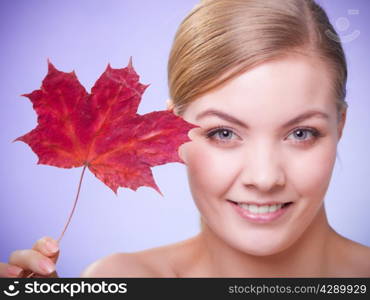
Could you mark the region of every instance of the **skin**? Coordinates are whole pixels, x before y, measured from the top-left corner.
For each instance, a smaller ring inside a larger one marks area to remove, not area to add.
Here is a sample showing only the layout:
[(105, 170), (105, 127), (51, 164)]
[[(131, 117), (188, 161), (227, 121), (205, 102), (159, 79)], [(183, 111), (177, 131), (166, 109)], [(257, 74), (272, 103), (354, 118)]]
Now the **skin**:
[[(116, 253), (101, 259), (87, 267), (80, 276), (85, 277), (366, 277), (370, 276), (370, 248), (356, 243), (337, 234), (328, 223), (323, 202), (331, 177), (336, 158), (337, 145), (341, 138), (346, 118), (346, 110), (338, 117), (331, 87), (332, 78), (325, 64), (312, 57), (295, 55), (264, 63), (234, 78), (223, 85), (201, 96), (189, 105), (182, 116), (185, 120), (200, 126), (189, 133), (192, 141), (181, 146), (178, 152), (186, 164), (191, 192), (205, 225), (198, 235), (178, 243), (133, 253)], [(12, 265), (53, 278), (58, 250), (48, 252), (45, 247), (47, 240), (57, 246), (53, 239), (46, 237), (37, 241), (32, 250), (18, 250), (11, 254), (8, 264), (0, 264), (0, 277), (11, 277), (8, 271)], [(228, 200), (259, 203), (272, 202), (294, 202), (286, 213), (275, 221), (263, 224), (250, 222), (240, 217)], [(283, 127), (282, 125), (309, 110), (317, 110), (326, 114), (327, 118), (314, 117)], [(198, 115), (209, 109), (220, 111), (248, 124), (248, 128), (212, 114), (197, 119)], [(39, 268), (42, 260), (48, 261), (54, 267), (50, 276)], [(315, 136), (306, 128), (315, 129), (320, 135)], [(218, 125), (228, 130), (213, 131)], [(26, 275), (22, 273), (12, 277)], [(215, 134), (206, 136), (211, 131)]]

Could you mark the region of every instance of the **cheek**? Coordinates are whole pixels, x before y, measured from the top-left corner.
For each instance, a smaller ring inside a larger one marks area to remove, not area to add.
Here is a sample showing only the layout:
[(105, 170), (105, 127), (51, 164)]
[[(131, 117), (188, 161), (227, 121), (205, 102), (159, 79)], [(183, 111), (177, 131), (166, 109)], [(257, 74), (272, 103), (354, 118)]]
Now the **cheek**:
[(232, 165), (230, 162), (230, 156), (227, 155), (218, 150), (209, 147), (201, 143), (195, 143), (186, 149), (187, 151), (186, 160), (189, 183), (191, 189), (195, 200), (198, 199), (213, 197), (220, 197), (228, 188), (233, 177), (233, 170)]
[(323, 143), (317, 147), (314, 151), (310, 151), (303, 156), (297, 156), (292, 162), (292, 169), (290, 180), (292, 180), (295, 187), (302, 197), (315, 198), (319, 200), (324, 197), (330, 181), (335, 161), (336, 153), (336, 146), (334, 142), (329, 140), (327, 143)]

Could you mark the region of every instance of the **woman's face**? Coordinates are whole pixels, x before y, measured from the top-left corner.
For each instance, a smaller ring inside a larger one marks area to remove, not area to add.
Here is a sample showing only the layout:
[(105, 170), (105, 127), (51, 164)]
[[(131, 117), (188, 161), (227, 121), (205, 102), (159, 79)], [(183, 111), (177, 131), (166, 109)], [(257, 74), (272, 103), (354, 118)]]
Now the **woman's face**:
[(215, 234), (234, 248), (255, 255), (268, 255), (282, 251), (294, 243), (310, 225), (322, 207), (322, 202), (328, 187), (335, 161), (337, 143), (340, 138), (345, 119), (345, 114), (342, 122), (338, 122), (336, 108), (331, 89), (331, 78), (325, 65), (313, 59), (295, 56), (265, 63), (236, 77), (222, 86), (200, 97), (191, 103), (184, 113), (183, 118), (189, 122), (201, 126), (190, 131), (191, 142), (182, 145), (179, 152), (187, 167), (189, 182), (192, 195), (205, 223)]

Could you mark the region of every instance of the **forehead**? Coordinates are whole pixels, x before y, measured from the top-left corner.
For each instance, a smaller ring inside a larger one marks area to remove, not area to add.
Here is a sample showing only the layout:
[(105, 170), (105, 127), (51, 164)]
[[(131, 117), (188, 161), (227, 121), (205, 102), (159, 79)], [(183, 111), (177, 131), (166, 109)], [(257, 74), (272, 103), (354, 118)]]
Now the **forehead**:
[(264, 63), (233, 78), (223, 85), (201, 96), (190, 104), (184, 115), (191, 116), (207, 109), (216, 109), (244, 118), (259, 120), (261, 118), (288, 118), (303, 111), (310, 109), (315, 109), (324, 111), (328, 113), (335, 113), (335, 102), (332, 95), (332, 81), (331, 74), (326, 65), (319, 60), (300, 55), (286, 57), (281, 59)]

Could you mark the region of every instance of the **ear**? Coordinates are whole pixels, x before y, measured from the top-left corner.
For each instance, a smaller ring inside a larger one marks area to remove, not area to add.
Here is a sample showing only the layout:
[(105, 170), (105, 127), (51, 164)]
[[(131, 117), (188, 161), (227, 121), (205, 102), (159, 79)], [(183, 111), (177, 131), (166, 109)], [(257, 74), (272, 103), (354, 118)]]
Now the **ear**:
[(171, 110), (169, 111), (173, 110), (174, 106), (172, 99), (167, 99), (166, 103), (167, 109), (167, 110)]
[(187, 147), (186, 143), (181, 145), (180, 146), (178, 149), (178, 154), (181, 159), (185, 165), (187, 164), (186, 151), (186, 145)]
[(338, 126), (338, 142), (341, 138), (343, 133), (343, 131), (345, 125), (347, 112), (347, 108), (345, 108), (345, 110), (344, 108), (340, 114), (340, 120)]

